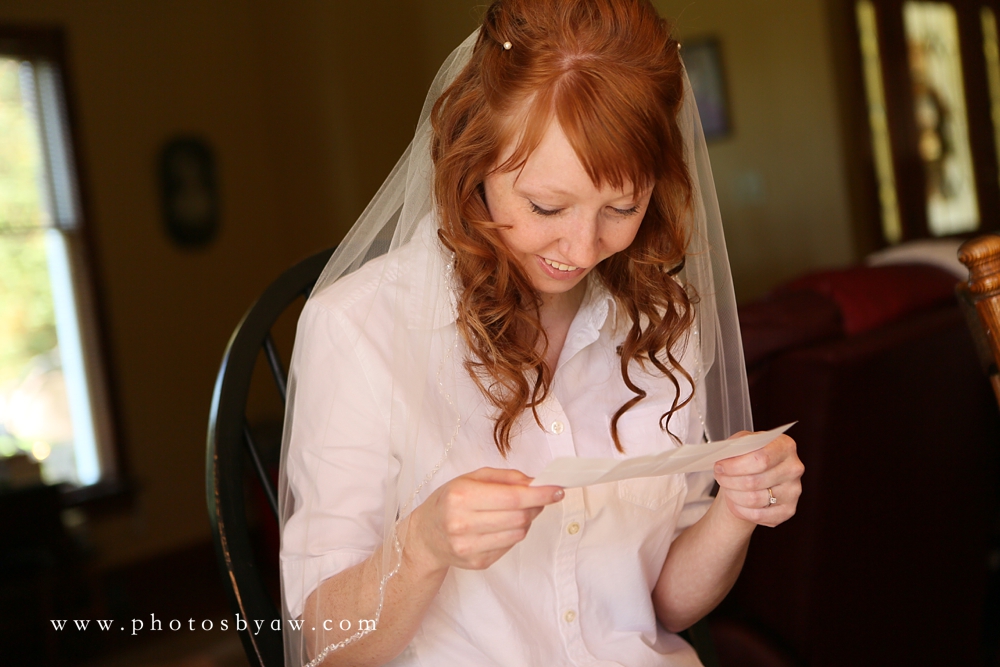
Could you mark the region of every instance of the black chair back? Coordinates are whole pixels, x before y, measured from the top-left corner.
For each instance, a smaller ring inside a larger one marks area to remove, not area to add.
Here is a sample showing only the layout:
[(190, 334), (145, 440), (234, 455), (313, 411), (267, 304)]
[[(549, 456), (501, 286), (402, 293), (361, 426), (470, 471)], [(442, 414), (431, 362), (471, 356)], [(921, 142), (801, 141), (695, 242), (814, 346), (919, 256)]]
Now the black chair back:
[(244, 620), (264, 622), (264, 626), (258, 633), (252, 624), (237, 628), (250, 664), (254, 667), (280, 667), (284, 661), (282, 633), (269, 630), (274, 618), (280, 625), (281, 614), (266, 585), (253, 553), (247, 516), (243, 474), (245, 462), (249, 460), (276, 519), (278, 515), (277, 496), (245, 417), (245, 409), (258, 354), (263, 349), (282, 403), (285, 399), (287, 376), (271, 335), (271, 328), (284, 311), (299, 297), (307, 297), (333, 251), (327, 248), (289, 269), (270, 285), (242, 319), (228, 343), (216, 381), (210, 416), (207, 442), (206, 471), (207, 503), (219, 565), (232, 610)]

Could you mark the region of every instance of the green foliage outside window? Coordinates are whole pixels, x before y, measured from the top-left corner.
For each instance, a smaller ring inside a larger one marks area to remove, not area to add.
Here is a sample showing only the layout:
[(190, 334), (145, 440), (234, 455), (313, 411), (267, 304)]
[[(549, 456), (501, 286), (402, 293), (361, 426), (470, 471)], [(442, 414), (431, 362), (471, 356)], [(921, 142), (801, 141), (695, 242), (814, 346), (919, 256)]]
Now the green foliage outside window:
[[(47, 266), (44, 213), (40, 198), (41, 153), (35, 129), (22, 97), (18, 61), (0, 58), (0, 399), (12, 389), (28, 369), (32, 359), (53, 349), (57, 343), (54, 309)], [(9, 450), (13, 444), (0, 427), (0, 449)]]

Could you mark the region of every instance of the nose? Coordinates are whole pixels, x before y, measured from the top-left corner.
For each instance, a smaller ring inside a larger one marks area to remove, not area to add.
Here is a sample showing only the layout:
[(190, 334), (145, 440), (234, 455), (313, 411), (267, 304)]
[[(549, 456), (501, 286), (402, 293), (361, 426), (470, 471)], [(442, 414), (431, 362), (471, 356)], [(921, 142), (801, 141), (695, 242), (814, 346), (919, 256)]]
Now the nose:
[(559, 250), (563, 257), (574, 266), (583, 267), (592, 267), (597, 263), (600, 255), (600, 245), (599, 226), (596, 213), (571, 217), (567, 222), (560, 239)]

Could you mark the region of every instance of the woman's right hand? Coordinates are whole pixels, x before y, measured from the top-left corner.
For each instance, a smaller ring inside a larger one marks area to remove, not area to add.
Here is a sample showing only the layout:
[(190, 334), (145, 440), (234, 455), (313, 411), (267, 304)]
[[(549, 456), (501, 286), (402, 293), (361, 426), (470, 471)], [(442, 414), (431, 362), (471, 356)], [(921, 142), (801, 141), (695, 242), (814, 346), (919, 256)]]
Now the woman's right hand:
[(441, 486), (423, 503), (414, 510), (409, 521), (407, 543), (415, 548), (412, 555), (433, 569), (446, 569), (451, 566), (475, 570), (486, 569), (526, 536), (531, 523), (547, 505), (560, 501), (565, 493), (560, 487), (548, 486), (530, 487), (531, 478), (516, 470), (484, 467), (456, 478)]

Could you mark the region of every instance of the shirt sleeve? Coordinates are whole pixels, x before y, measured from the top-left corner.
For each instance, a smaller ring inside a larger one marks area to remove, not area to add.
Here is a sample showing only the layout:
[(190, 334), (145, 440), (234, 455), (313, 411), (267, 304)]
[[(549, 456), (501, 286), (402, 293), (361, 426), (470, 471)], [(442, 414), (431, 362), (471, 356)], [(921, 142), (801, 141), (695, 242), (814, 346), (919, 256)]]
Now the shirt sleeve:
[(382, 541), (385, 487), (395, 471), (388, 450), (387, 426), (373, 388), (373, 370), (364, 366), (340, 315), (314, 300), (308, 301), (299, 320), (292, 362), (292, 383), (289, 391), (285, 430), (288, 440), (285, 466), (287, 497), (295, 506), (283, 527), (280, 554), (283, 590), (287, 607), (293, 618), (301, 615), (305, 599), (322, 581), (368, 558)]

